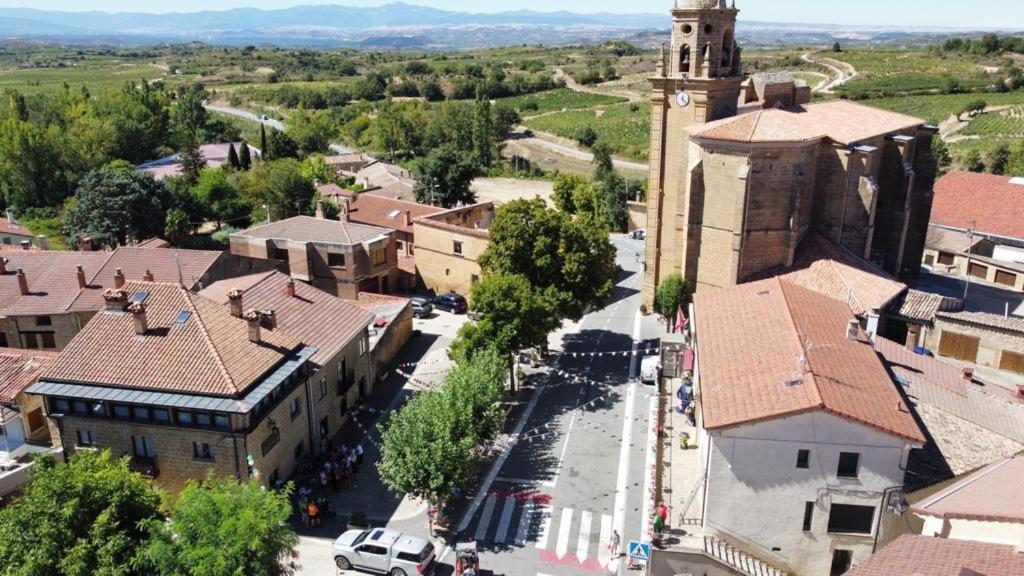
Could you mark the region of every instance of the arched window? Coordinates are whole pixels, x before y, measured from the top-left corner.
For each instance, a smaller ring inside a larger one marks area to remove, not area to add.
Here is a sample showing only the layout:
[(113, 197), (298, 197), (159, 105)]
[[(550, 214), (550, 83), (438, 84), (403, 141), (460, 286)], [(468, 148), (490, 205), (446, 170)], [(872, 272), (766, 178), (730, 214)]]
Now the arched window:
[(680, 72), (685, 73), (689, 73), (691, 69), (691, 58), (690, 49), (689, 45), (684, 44), (680, 50)]
[(734, 41), (732, 29), (727, 29), (723, 35), (723, 39), (721, 57), (721, 65), (724, 70), (732, 70), (732, 62), (734, 51)]

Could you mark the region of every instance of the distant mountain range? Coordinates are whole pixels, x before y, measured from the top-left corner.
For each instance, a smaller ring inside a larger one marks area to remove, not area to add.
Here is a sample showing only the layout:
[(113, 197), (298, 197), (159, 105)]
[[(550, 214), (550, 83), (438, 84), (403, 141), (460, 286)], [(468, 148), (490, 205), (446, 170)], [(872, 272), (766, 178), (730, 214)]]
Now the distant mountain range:
[[(263, 44), (365, 47), (399, 49), (457, 49), (519, 44), (547, 44), (592, 43), (619, 38), (630, 38), (650, 44), (660, 43), (669, 30), (669, 14), (632, 14), (517, 11), (494, 13), (455, 12), (399, 2), (375, 7), (357, 7), (337, 5), (298, 6), (279, 10), (241, 9), (164, 14), (47, 11), (30, 8), (0, 8), (0, 39), (32, 39), (102, 43), (137, 43), (199, 41), (214, 44)], [(866, 27), (814, 24), (769, 23), (741, 21), (737, 34), (747, 45), (822, 44), (838, 41), (859, 43), (884, 42), (915, 43), (950, 34), (951, 30)]]

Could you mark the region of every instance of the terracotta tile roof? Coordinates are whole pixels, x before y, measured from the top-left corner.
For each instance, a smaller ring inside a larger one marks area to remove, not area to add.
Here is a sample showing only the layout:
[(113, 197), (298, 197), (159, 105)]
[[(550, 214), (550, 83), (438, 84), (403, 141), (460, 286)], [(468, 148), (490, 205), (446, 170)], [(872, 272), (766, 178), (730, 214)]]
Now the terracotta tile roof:
[(944, 311), (936, 312), (936, 317), (945, 320), (970, 324), (1009, 331), (1024, 334), (1024, 318), (1017, 316), (1007, 316), (982, 312), (970, 311), (948, 312)]
[(465, 213), (471, 213), (481, 207), (489, 207), (489, 213), (493, 216), (495, 203), (488, 201), (470, 205), (457, 207), (417, 218), (414, 224), (418, 224), (484, 239), (489, 239), (489, 231), (486, 227), (491, 223), (487, 220), (481, 228), (472, 227), (469, 222), (463, 222)]
[(156, 249), (169, 248), (170, 244), (168, 241), (158, 237), (154, 237), (143, 241), (137, 244), (136, 247), (141, 248), (147, 248)]
[(1019, 239), (1024, 239), (1024, 193), (1024, 182), (1017, 184), (1011, 183), (1011, 177), (958, 171), (952, 171), (936, 182), (930, 223), (965, 230), (973, 227), (977, 232)]
[(881, 337), (876, 337), (875, 349), (900, 384), (912, 410), (916, 413), (928, 436), (928, 442), (922, 450), (915, 450), (911, 453), (906, 482), (908, 490), (914, 491), (977, 469), (998, 459), (1024, 451), (1024, 400), (1008, 390), (963, 379), (961, 369), (932, 357), (915, 354), (901, 345)]
[(938, 226), (934, 224), (930, 224), (927, 231), (926, 242), (927, 247), (955, 253), (967, 253), (980, 243), (986, 241), (982, 236), (978, 235), (972, 237), (964, 232), (949, 230)]
[(415, 255), (401, 255), (398, 259), (398, 269), (402, 272), (409, 274), (416, 275)]
[(50, 366), (57, 357), (57, 352), (0, 348), (0, 403), (11, 403), (18, 394), (34, 382), (42, 371)]
[(925, 124), (924, 120), (867, 106), (844, 100), (834, 100), (826, 102), (755, 111), (709, 123), (691, 135), (695, 139), (750, 143), (780, 143), (809, 141), (828, 138), (841, 144), (851, 144), (877, 136), (899, 131)]
[(1024, 456), (1012, 456), (993, 463), (918, 503), (910, 509), (917, 514), (942, 518), (974, 520), (992, 522), (1024, 523), (1024, 490), (1021, 489), (1024, 478)]
[(242, 304), (244, 309), (273, 310), (276, 316), (278, 329), (318, 348), (311, 361), (322, 366), (353, 340), (360, 336), (373, 319), (373, 315), (366, 311), (355, 302), (338, 298), (302, 282), (294, 282), (295, 297), (288, 296), (285, 290), (291, 278), (279, 272), (269, 272), (215, 282), (198, 294), (223, 304), (228, 304), (227, 292), (237, 289), (243, 291)]
[(844, 247), (835, 245), (817, 233), (811, 232), (801, 241), (796, 250), (793, 266), (773, 268), (755, 276), (754, 280), (780, 276), (791, 282), (832, 298), (846, 302), (856, 314), (862, 316), (875, 309), (882, 309), (908, 288), (877, 267), (860, 258)]
[[(67, 310), (81, 292), (75, 267), (82, 265), (87, 277), (95, 273), (110, 256), (109, 252), (16, 251), (0, 252), (0, 257), (6, 258), (5, 273), (0, 275), (0, 315), (41, 315), (59, 313)], [(21, 295), (17, 274), (18, 269), (24, 270), (29, 290), (29, 295)]]
[(317, 186), (316, 187), (317, 192), (322, 196), (334, 200), (337, 198), (347, 197), (351, 195), (351, 192), (334, 183), (330, 183)]
[[(135, 169), (147, 172), (153, 175), (155, 179), (161, 180), (168, 177), (182, 174), (182, 166), (176, 154), (138, 165)], [(233, 144), (237, 154), (242, 142), (233, 143), (216, 143), (204, 144), (199, 147), (199, 151), (205, 160), (208, 167), (215, 168), (222, 166), (228, 162), (229, 146)], [(260, 150), (249, 144), (251, 158), (256, 158), (260, 157)]]
[(383, 228), (339, 220), (323, 219), (307, 216), (297, 216), (287, 219), (256, 227), (237, 233), (237, 235), (265, 239), (278, 239), (302, 242), (317, 242), (350, 245), (372, 240), (383, 235), (390, 234), (392, 231)]
[(23, 236), (29, 239), (35, 238), (32, 232), (21, 224), (17, 219), (15, 219), (13, 225), (9, 220), (6, 214), (0, 211), (0, 234)]
[[(356, 195), (355, 199), (350, 202), (350, 221), (358, 223), (394, 229), (409, 233), (413, 233), (412, 219), (444, 212), (443, 208), (366, 193)], [(405, 224), (404, 213), (409, 213), (409, 223)]]
[(1017, 552), (1015, 546), (974, 541), (951, 539), (905, 534), (847, 572), (845, 576), (1019, 576), (1024, 573), (1024, 554)]
[(179, 249), (157, 249), (135, 246), (137, 247), (120, 247), (110, 254), (102, 266), (97, 270), (87, 270), (88, 286), (71, 304), (70, 310), (96, 310), (105, 307), (102, 295), (105, 289), (114, 288), (114, 279), (117, 269), (121, 269), (127, 280), (143, 280), (148, 270), (153, 276), (154, 281), (166, 283), (179, 283), (179, 277), (184, 287), (191, 289), (199, 283), (223, 253), (218, 251), (189, 250)]
[(914, 289), (909, 289), (889, 303), (886, 309), (891, 314), (914, 320), (932, 323), (938, 311), (954, 311), (962, 308), (962, 303), (959, 299), (921, 291)]
[[(129, 282), (123, 287), (130, 297), (143, 292), (149, 293), (144, 302), (149, 328), (142, 337), (135, 335), (133, 315), (125, 312), (99, 312), (72, 340), (41, 378), (52, 381), (97, 384), (104, 386), (231, 397), (239, 396), (269, 371), (301, 347), (301, 342), (280, 330), (261, 330), (262, 343), (257, 344), (249, 341), (247, 321), (232, 317), (222, 305), (170, 283)], [(190, 316), (181, 325), (175, 322), (184, 311)]]
[(925, 438), (909, 412), (884, 366), (858, 328), (858, 340), (848, 340), (845, 333), (853, 312), (843, 303), (780, 278), (774, 278), (731, 288), (696, 294), (694, 299), (697, 345), (704, 424), (707, 429), (724, 428), (816, 410), (823, 410), (922, 444)]

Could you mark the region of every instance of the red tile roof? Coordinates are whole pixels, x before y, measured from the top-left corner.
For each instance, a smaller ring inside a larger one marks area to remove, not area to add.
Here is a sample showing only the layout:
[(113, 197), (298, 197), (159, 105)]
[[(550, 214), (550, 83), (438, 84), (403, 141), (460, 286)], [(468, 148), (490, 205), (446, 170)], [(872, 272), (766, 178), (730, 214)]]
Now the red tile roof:
[(926, 439), (905, 406), (887, 371), (858, 327), (858, 340), (846, 338), (847, 325), (853, 315), (849, 307), (842, 302), (817, 293), (786, 280), (775, 278), (724, 289), (696, 294), (694, 300), (698, 361), (704, 425), (709, 429), (725, 428), (817, 410), (824, 410), (850, 420), (923, 444)]
[(57, 352), (0, 348), (0, 403), (11, 403), (18, 394), (34, 382), (42, 371), (50, 366), (57, 356)]
[[(77, 266), (82, 266), (87, 278), (98, 270), (110, 256), (110, 252), (72, 252), (15, 250), (0, 252), (0, 257), (7, 260), (5, 265), (6, 273), (0, 275), (0, 315), (39, 315), (52, 314), (66, 311), (81, 292), (76, 271)], [(24, 271), (29, 290), (29, 295), (22, 295), (17, 277), (18, 268)]]
[(757, 275), (756, 280), (782, 275), (786, 280), (832, 298), (846, 302), (855, 314), (862, 316), (875, 309), (882, 309), (908, 288), (905, 284), (894, 279), (884, 271), (859, 257), (844, 247), (835, 245), (820, 235), (812, 232), (803, 239), (797, 248), (793, 265), (789, 268), (777, 267)]
[(33, 239), (34, 236), (32, 232), (23, 226), (19, 221), (15, 219), (13, 225), (9, 220), (6, 214), (0, 211), (0, 234), (22, 236), (28, 239)]
[[(393, 229), (413, 234), (412, 219), (445, 212), (443, 208), (366, 193), (356, 195), (354, 200), (350, 201), (350, 221), (370, 225)], [(409, 213), (409, 224), (405, 223), (404, 213)]]
[[(227, 309), (218, 303), (169, 283), (129, 282), (123, 287), (129, 296), (144, 292), (149, 294), (144, 301), (148, 326), (145, 336), (135, 335), (133, 314), (121, 312), (101, 312), (92, 319), (61, 353), (51, 368), (44, 371), (42, 378), (53, 381), (93, 384), (115, 387), (232, 397), (241, 395), (264, 375), (302, 346), (300, 341), (280, 330), (262, 329), (260, 344), (249, 341), (247, 321), (231, 316)], [(183, 311), (190, 316), (181, 324), (174, 322)]]
[(383, 235), (390, 234), (392, 231), (383, 228), (339, 220), (324, 219), (308, 216), (297, 216), (291, 218), (256, 227), (237, 233), (237, 235), (263, 239), (281, 239), (302, 242), (317, 242), (350, 245), (372, 240)]
[(847, 572), (845, 576), (1019, 576), (1024, 573), (1024, 554), (1017, 551), (1015, 546), (905, 534)]
[(1024, 456), (1014, 456), (997, 461), (948, 487), (940, 492), (914, 505), (911, 510), (917, 514), (950, 519), (961, 519), (994, 522), (1024, 523)]
[(693, 133), (692, 138), (699, 139), (747, 143), (787, 143), (811, 141), (826, 138), (842, 144), (851, 144), (881, 135), (923, 125), (924, 120), (843, 100), (832, 101), (756, 111), (712, 122)]
[(930, 223), (963, 230), (974, 228), (977, 232), (1024, 240), (1024, 183), (1013, 184), (1010, 177), (958, 171), (952, 171), (942, 178), (934, 185), (934, 196)]
[(269, 272), (215, 282), (200, 292), (201, 296), (226, 305), (228, 301), (227, 293), (236, 289), (243, 291), (242, 299), (243, 307), (275, 311), (278, 329), (318, 348), (317, 352), (312, 358), (313, 362), (323, 365), (356, 338), (362, 335), (365, 329), (373, 321), (373, 316), (355, 302), (338, 298), (302, 282), (294, 282), (295, 297), (287, 296), (286, 288), (291, 278), (279, 272)]

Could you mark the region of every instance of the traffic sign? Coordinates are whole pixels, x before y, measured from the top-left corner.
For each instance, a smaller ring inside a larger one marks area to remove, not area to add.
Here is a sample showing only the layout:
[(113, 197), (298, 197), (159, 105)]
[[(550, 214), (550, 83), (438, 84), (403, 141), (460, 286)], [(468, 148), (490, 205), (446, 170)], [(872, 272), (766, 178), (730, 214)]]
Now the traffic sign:
[(650, 560), (651, 552), (651, 544), (637, 541), (630, 541), (628, 544), (628, 554), (631, 560), (648, 562)]

